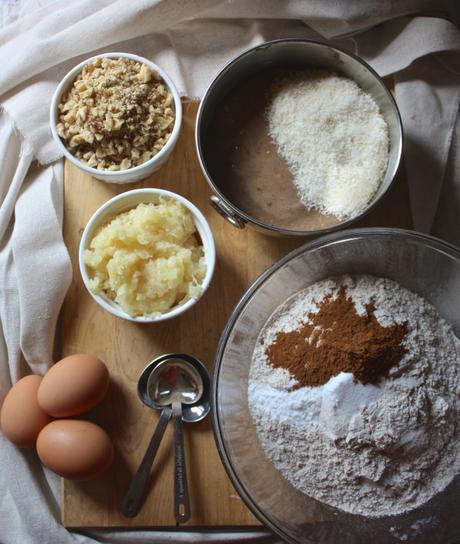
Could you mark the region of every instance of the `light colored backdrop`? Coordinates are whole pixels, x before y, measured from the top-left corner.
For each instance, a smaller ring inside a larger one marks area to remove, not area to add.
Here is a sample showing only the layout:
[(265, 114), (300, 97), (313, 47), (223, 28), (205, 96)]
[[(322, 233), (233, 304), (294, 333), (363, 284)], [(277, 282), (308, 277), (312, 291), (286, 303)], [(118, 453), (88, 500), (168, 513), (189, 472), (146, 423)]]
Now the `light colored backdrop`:
[[(396, 99), (402, 114), (405, 131), (405, 159), (415, 228), (459, 244), (460, 190), (460, 127), (458, 116), (460, 85), (460, 34), (456, 25), (460, 19), (458, 2), (445, 0), (425, 0), (324, 2), (320, 0), (237, 0), (229, 1), (193, 0), (3, 0), (0, 4), (0, 22), (7, 25), (0, 31), (0, 303), (0, 402), (13, 382), (29, 372), (44, 373), (53, 360), (53, 344), (56, 321), (62, 301), (71, 279), (70, 261), (62, 238), (62, 162), (48, 128), (49, 100), (60, 78), (74, 65), (89, 55), (110, 50), (133, 52), (148, 57), (167, 69), (184, 96), (199, 97), (218, 68), (241, 50), (271, 38), (296, 37), (327, 40), (360, 54), (383, 76), (394, 75)], [(0, 543), (7, 544), (94, 542), (162, 542), (231, 540), (264, 542), (277, 540), (265, 534), (109, 533), (86, 536), (66, 532), (59, 524), (58, 479), (39, 464), (34, 453), (18, 451), (0, 435)]]

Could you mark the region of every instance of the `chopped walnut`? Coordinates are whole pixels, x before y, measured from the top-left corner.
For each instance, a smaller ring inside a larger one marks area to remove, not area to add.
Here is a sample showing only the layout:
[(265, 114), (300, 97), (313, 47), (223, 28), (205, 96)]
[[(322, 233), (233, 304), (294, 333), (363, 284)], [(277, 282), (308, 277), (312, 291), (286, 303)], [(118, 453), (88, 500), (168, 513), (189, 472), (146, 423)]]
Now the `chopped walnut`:
[(162, 78), (145, 64), (125, 58), (99, 58), (84, 67), (69, 90), (64, 94), (58, 107), (59, 113), (59, 122), (56, 127), (57, 132), (70, 152), (83, 162), (94, 168), (112, 171), (124, 170), (142, 164), (158, 153), (168, 141), (174, 126), (175, 116), (173, 97)]

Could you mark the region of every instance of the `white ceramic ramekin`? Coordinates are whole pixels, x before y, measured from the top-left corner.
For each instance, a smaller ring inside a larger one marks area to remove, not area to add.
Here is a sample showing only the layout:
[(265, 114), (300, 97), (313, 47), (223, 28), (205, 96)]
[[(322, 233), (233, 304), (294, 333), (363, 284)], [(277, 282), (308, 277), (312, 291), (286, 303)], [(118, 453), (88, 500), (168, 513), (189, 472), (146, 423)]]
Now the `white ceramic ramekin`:
[[(180, 195), (163, 189), (146, 188), (128, 191), (116, 196), (105, 203), (94, 213), (83, 232), (79, 248), (79, 264), (80, 272), (86, 288), (94, 300), (105, 310), (118, 317), (131, 321), (141, 323), (152, 323), (167, 320), (182, 314), (190, 308), (203, 296), (211, 281), (215, 266), (216, 254), (213, 236), (207, 220), (195, 205)], [(200, 297), (191, 299), (181, 305), (174, 307), (170, 310), (156, 317), (134, 317), (127, 313), (116, 303), (104, 295), (94, 294), (89, 287), (89, 276), (84, 261), (84, 250), (88, 248), (91, 240), (97, 229), (118, 214), (133, 208), (142, 203), (155, 202), (160, 194), (176, 200), (183, 204), (193, 215), (195, 225), (202, 241), (207, 269), (202, 285)]]
[[(169, 157), (179, 137), (182, 119), (182, 108), (180, 96), (170, 77), (158, 66), (146, 58), (131, 54), (114, 52), (94, 56), (82, 62), (73, 68), (60, 82), (52, 98), (50, 110), (50, 125), (53, 138), (65, 157), (76, 166), (98, 179), (107, 182), (120, 184), (139, 181), (155, 172)], [(89, 166), (73, 155), (66, 147), (57, 133), (56, 128), (58, 116), (58, 106), (62, 96), (85, 66), (97, 58), (127, 58), (147, 65), (161, 76), (173, 96), (175, 108), (175, 120), (173, 130), (168, 140), (162, 149), (154, 156), (143, 164), (125, 170), (112, 172), (107, 170), (100, 170)]]

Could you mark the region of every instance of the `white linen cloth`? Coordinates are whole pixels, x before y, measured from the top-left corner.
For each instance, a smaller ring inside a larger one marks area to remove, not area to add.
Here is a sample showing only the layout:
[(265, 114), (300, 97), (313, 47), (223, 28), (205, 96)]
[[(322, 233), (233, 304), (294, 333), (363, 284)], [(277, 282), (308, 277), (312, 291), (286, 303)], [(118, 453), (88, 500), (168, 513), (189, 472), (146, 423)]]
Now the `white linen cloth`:
[[(362, 55), (382, 76), (394, 74), (396, 99), (401, 111), (405, 132), (405, 156), (415, 228), (460, 244), (459, 216), (460, 206), (460, 125), (458, 121), (460, 82), (460, 13), (455, 1), (375, 1), (350, 0), (346, 2), (253, 0), (214, 1), (208, 0), (53, 0), (9, 0), (0, 10), (3, 19), (16, 19), (0, 31), (0, 299), (0, 403), (11, 384), (29, 372), (44, 373), (53, 360), (53, 343), (58, 313), (71, 279), (70, 261), (62, 238), (62, 162), (48, 127), (49, 100), (60, 78), (74, 65), (92, 54), (111, 51), (133, 52), (154, 60), (170, 74), (182, 94), (198, 98), (221, 66), (241, 50), (270, 39), (293, 37), (326, 40)], [(69, 532), (59, 524), (59, 483), (57, 477), (42, 467), (33, 452), (18, 451), (0, 433), (0, 543), (7, 544), (94, 542), (198, 542), (217, 541), (274, 542), (278, 540), (267, 532), (243, 533), (92, 532), (85, 535)]]

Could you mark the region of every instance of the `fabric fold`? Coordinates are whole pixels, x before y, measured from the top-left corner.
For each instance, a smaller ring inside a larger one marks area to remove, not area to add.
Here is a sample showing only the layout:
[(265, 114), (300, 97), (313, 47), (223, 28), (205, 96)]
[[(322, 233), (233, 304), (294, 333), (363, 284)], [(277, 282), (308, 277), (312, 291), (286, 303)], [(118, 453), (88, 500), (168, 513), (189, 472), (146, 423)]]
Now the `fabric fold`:
[[(17, 0), (21, 17), (0, 31), (0, 103), (0, 403), (11, 384), (30, 372), (43, 374), (53, 361), (53, 344), (59, 311), (71, 281), (72, 270), (62, 233), (63, 203), (63, 171), (60, 148), (53, 141), (49, 127), (50, 99), (60, 79), (77, 63), (94, 54), (110, 51), (131, 52), (154, 60), (169, 73), (183, 96), (200, 97), (218, 70), (241, 51), (262, 42), (280, 38), (314, 39), (345, 48), (363, 57), (381, 76), (393, 76), (396, 100), (402, 115), (405, 133), (404, 156), (415, 228), (460, 243), (458, 216), (460, 208), (460, 125), (458, 118), (460, 87), (460, 11), (455, 2), (430, 0), (390, 2), (353, 0), (331, 3), (315, 0), (256, 0), (252, 1), (176, 0)], [(121, 544), (184, 542), (251, 542), (262, 544), (280, 542), (269, 531), (245, 532), (90, 531), (84, 534), (66, 531), (59, 523), (59, 478), (42, 467), (34, 452), (20, 452), (0, 435), (0, 535), (1, 544), (85, 543), (110, 542)]]

